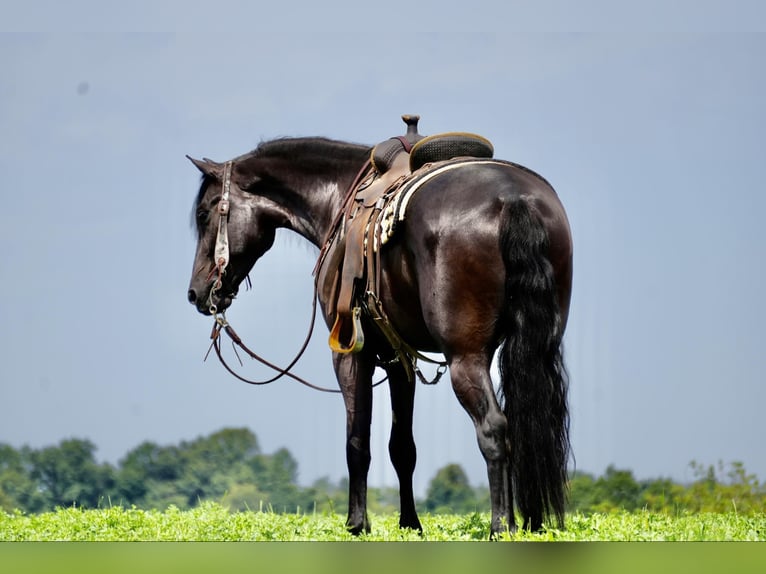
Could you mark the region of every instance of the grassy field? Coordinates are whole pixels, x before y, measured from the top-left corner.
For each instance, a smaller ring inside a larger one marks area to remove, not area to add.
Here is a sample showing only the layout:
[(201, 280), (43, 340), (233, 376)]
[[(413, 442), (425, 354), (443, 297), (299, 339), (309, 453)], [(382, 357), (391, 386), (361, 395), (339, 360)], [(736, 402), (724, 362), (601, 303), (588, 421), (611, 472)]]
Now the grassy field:
[[(147, 511), (117, 507), (95, 510), (69, 508), (42, 514), (0, 513), (0, 571), (18, 574), (71, 574), (191, 574), (217, 572), (293, 572), (303, 574), (392, 574), (435, 572), (453, 574), (494, 571), (565, 572), (569, 574), (639, 574), (669, 572), (676, 574), (761, 574), (766, 566), (766, 545), (743, 542), (766, 539), (766, 516), (733, 514), (670, 515), (645, 512), (606, 514), (571, 514), (565, 531), (549, 530), (536, 534), (522, 532), (502, 537), (506, 541), (517, 541), (523, 544), (486, 544), (489, 514), (421, 516), (425, 534), (399, 530), (396, 515), (372, 515), (372, 533), (355, 539), (344, 530), (344, 517), (336, 514), (287, 515), (264, 512), (230, 512), (220, 504), (206, 503), (192, 510)], [(639, 541), (717, 541), (705, 544), (645, 543)], [(562, 540), (563, 544), (528, 543)], [(326, 541), (355, 541), (349, 544), (333, 544)], [(26, 541), (68, 541), (31, 544)], [(103, 541), (96, 544), (83, 544), (79, 541)], [(364, 541), (381, 541), (386, 543), (368, 544)]]
[[(336, 514), (291, 515), (266, 512), (231, 512), (217, 503), (205, 503), (193, 510), (183, 511), (171, 508), (163, 512), (116, 507), (96, 510), (69, 508), (42, 514), (0, 513), (0, 541), (343, 541), (350, 540), (373, 541), (477, 541), (487, 539), (489, 514), (451, 515), (426, 515), (422, 517), (424, 535), (398, 529), (397, 515), (372, 515), (372, 532), (357, 539), (348, 534), (344, 527), (344, 517)], [(567, 516), (567, 528), (561, 531), (553, 529), (540, 533), (519, 532), (505, 535), (502, 539), (509, 541), (766, 541), (766, 515), (741, 515), (736, 513), (687, 515), (674, 516), (647, 512), (621, 513), (612, 514), (575, 514)]]

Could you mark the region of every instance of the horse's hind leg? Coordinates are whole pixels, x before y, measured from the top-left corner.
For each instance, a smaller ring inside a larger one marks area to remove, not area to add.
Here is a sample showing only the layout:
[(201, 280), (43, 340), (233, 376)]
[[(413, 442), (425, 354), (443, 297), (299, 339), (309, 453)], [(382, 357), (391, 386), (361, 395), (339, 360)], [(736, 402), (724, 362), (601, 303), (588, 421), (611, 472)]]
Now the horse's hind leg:
[(410, 528), (423, 532), (415, 507), (412, 479), (416, 463), (416, 449), (412, 431), (415, 387), (415, 381), (409, 380), (404, 369), (401, 364), (397, 363), (386, 369), (388, 374), (392, 409), (392, 424), (389, 445), (389, 452), (392, 463), (397, 473), (400, 487), (400, 514), (399, 525), (403, 528)]
[(354, 354), (333, 354), (333, 362), (337, 378), (342, 391), (346, 410), (346, 454), (349, 477), (349, 501), (347, 527), (351, 533), (357, 535), (363, 532), (370, 532), (370, 525), (367, 513), (367, 480), (371, 457), (370, 452), (370, 431), (372, 408), (372, 390), (371, 381), (375, 362), (364, 351)]
[(509, 457), (510, 448), (507, 437), (507, 421), (496, 400), (489, 371), (489, 359), (482, 355), (458, 355), (450, 359), (450, 375), (454, 391), (462, 405), (471, 417), (475, 427), (479, 446), (487, 465), (491, 503), (491, 522), (490, 533), (492, 537), (506, 530), (515, 531), (516, 527), (513, 512), (512, 486), (510, 482)]

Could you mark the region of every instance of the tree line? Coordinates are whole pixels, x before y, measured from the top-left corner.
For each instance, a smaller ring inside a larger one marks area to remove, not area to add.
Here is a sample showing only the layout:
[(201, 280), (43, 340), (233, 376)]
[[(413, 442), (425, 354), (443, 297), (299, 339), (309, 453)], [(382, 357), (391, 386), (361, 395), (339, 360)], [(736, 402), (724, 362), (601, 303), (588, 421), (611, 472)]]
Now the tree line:
[[(75, 505), (84, 508), (116, 506), (163, 510), (172, 505), (182, 510), (194, 507), (206, 500), (214, 500), (234, 510), (260, 510), (278, 512), (347, 512), (347, 479), (334, 482), (322, 477), (306, 488), (297, 484), (298, 464), (287, 448), (268, 454), (262, 452), (255, 434), (247, 428), (229, 428), (176, 445), (163, 446), (147, 441), (128, 452), (116, 465), (96, 462), (94, 444), (86, 439), (67, 439), (54, 446), (36, 449), (25, 446), (19, 449), (0, 443), (0, 510), (38, 513)], [(610, 466), (601, 477), (576, 471), (570, 478), (570, 510), (583, 512), (648, 509), (655, 511), (711, 511), (766, 512), (766, 487), (739, 462), (708, 467), (692, 462), (695, 481), (684, 486), (668, 479), (636, 480), (631, 471)], [(449, 464), (439, 470), (429, 483), (425, 499), (419, 501), (419, 508), (427, 512), (463, 514), (489, 511), (489, 492), (487, 488), (471, 486), (461, 465)], [(398, 510), (398, 489), (389, 487), (368, 489), (368, 506), (372, 512), (392, 512)]]

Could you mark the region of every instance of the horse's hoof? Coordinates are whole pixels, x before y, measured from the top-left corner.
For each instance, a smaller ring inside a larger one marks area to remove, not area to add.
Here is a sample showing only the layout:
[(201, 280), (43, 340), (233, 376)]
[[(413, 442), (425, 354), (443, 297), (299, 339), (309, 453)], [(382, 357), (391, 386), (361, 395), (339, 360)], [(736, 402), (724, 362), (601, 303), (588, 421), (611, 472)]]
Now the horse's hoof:
[(511, 535), (517, 532), (518, 528), (515, 523), (508, 525), (503, 521), (502, 525), (498, 527), (491, 527), (490, 530), (489, 541), (495, 541), (499, 539), (500, 535), (505, 534), (509, 534)]
[(423, 530), (422, 526), (417, 518), (413, 520), (406, 520), (400, 519), (399, 524), (400, 529), (410, 529), (418, 532), (421, 537), (423, 534)]
[(358, 536), (362, 534), (368, 534), (371, 532), (371, 528), (370, 524), (368, 520), (364, 520), (364, 521), (358, 524), (351, 524), (347, 523), (346, 527), (349, 532), (354, 536)]

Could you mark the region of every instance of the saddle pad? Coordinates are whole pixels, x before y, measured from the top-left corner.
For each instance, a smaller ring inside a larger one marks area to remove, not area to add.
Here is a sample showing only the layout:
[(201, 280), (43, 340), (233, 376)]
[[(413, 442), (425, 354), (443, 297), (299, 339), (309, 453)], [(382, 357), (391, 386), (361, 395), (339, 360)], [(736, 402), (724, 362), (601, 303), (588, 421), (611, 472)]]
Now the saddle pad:
[[(505, 165), (515, 165), (510, 162), (493, 159), (461, 158), (439, 163), (426, 168), (415, 174), (407, 181), (402, 184), (395, 196), (385, 206), (378, 220), (378, 224), (381, 228), (380, 235), (380, 245), (386, 244), (395, 234), (398, 225), (405, 220), (406, 210), (409, 202), (412, 197), (421, 187), (432, 179), (446, 172), (468, 165), (486, 164)], [(376, 243), (374, 247), (376, 251), (380, 246)]]

